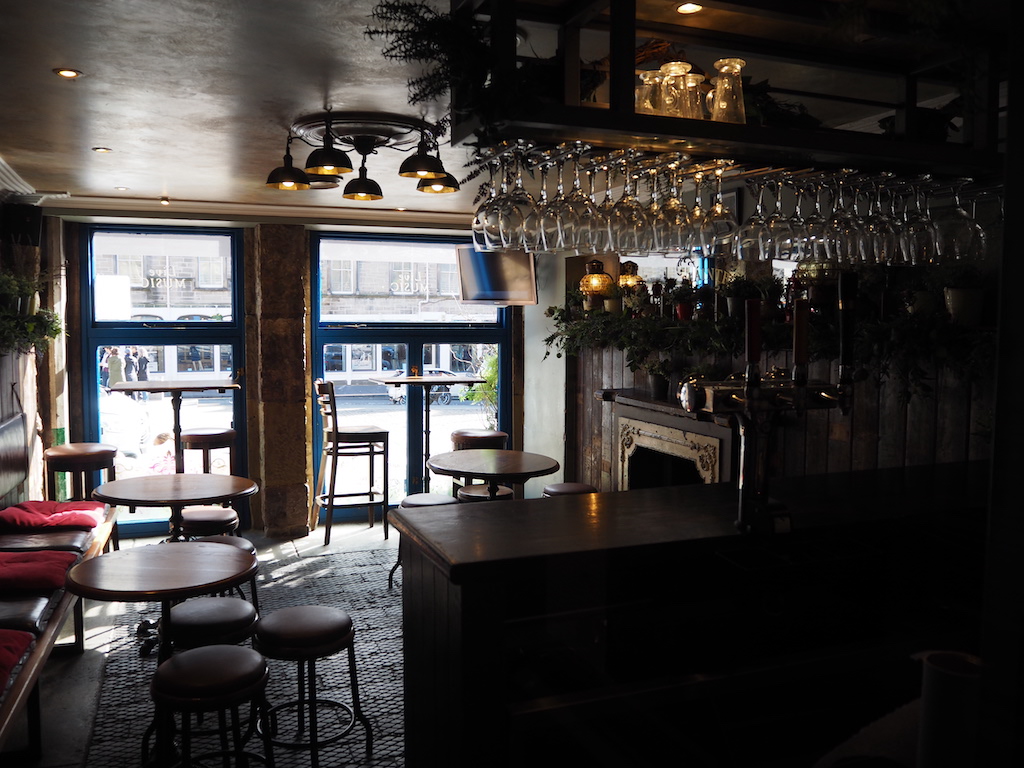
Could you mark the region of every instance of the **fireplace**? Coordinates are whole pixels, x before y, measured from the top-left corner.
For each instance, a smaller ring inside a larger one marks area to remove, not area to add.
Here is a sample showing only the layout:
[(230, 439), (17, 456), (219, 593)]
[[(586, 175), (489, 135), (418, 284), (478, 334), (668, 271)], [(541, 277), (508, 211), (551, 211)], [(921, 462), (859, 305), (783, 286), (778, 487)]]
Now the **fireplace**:
[(669, 426), (644, 420), (619, 416), (616, 421), (619, 447), (617, 485), (618, 490), (696, 483), (716, 483), (730, 480), (732, 429), (687, 418), (682, 426)]

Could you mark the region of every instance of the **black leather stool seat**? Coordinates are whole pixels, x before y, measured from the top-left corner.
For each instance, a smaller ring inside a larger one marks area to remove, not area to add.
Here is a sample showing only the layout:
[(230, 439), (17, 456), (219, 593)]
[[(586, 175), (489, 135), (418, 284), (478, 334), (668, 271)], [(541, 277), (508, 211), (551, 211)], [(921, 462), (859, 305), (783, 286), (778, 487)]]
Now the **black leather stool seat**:
[(571, 482), (549, 484), (545, 486), (542, 493), (542, 497), (551, 497), (565, 495), (573, 495), (593, 493), (599, 492), (597, 488), (591, 485), (585, 483)]
[[(464, 502), (491, 501), (488, 485), (484, 484), (473, 484), (464, 486), (458, 490), (458, 500)], [(514, 495), (512, 489), (506, 486), (498, 485), (494, 500), (511, 500)]]
[(198, 505), (184, 508), (182, 512), (182, 531), (187, 538), (191, 538), (235, 532), (239, 525), (239, 518), (237, 512), (232, 508), (213, 505), (206, 506)]
[(504, 449), (507, 445), (508, 433), (499, 430), (473, 429), (466, 428), (453, 431), (451, 435), (453, 450), (461, 450), (473, 448)]
[(345, 648), (352, 643), (354, 635), (352, 618), (343, 610), (327, 606), (293, 606), (280, 609), (259, 620), (256, 637), (257, 646), (262, 653), (271, 658), (287, 660), (302, 660), (330, 656)]
[[(255, 556), (257, 553), (257, 548), (247, 539), (239, 535), (219, 534), (199, 537), (195, 541), (214, 543), (220, 543), (232, 546), (247, 552)], [(249, 583), (251, 592), (250, 599), (257, 612), (259, 611), (259, 605), (257, 589), (257, 576), (254, 574)], [(241, 587), (236, 587), (235, 590), (239, 596), (244, 598), (245, 594)]]
[(179, 648), (190, 648), (218, 644), (238, 644), (249, 638), (255, 630), (258, 614), (252, 603), (237, 597), (196, 597), (174, 605), (171, 610), (171, 627), (170, 632), (172, 644)]
[[(174, 713), (181, 713), (180, 733), (180, 765), (188, 766), (202, 764), (204, 758), (223, 757), (225, 766), (229, 756), (235, 758), (235, 765), (244, 765), (251, 759), (273, 766), (273, 747), (266, 724), (268, 714), (265, 693), (269, 670), (266, 659), (254, 650), (236, 645), (211, 645), (184, 651), (169, 658), (158, 667), (151, 680), (150, 690), (156, 709), (156, 715), (144, 738), (143, 764), (150, 763), (150, 739), (155, 730), (158, 734), (155, 758), (164, 759), (170, 749), (168, 725)], [(192, 757), (192, 714), (219, 712), (220, 750)], [(245, 750), (246, 743), (257, 730), (261, 731), (264, 753), (258, 754)], [(250, 703), (254, 715), (243, 732), (238, 707)], [(229, 726), (226, 715), (229, 711), (232, 717)], [(230, 733), (234, 743), (229, 745), (227, 738)]]
[(151, 681), (151, 693), (157, 704), (164, 704), (178, 711), (199, 712), (225, 708), (249, 700), (265, 686), (269, 676), (266, 659), (253, 649), (232, 645), (211, 645), (189, 650), (172, 656), (159, 666)]
[(400, 506), (404, 508), (414, 508), (443, 505), (447, 504), (458, 503), (458, 499), (453, 496), (448, 494), (430, 493), (420, 493), (407, 496), (401, 501)]

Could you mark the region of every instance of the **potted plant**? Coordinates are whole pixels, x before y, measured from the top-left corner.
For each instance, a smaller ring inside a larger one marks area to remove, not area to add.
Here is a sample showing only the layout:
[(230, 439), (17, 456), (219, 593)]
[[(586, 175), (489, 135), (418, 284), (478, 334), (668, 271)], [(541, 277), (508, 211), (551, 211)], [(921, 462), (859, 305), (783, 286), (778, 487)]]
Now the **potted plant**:
[(744, 302), (749, 299), (763, 299), (762, 290), (757, 281), (742, 275), (734, 275), (721, 283), (717, 293), (726, 298), (728, 315), (735, 318), (740, 318), (744, 316)]
[(656, 353), (649, 356), (640, 367), (648, 374), (648, 386), (652, 399), (662, 401), (668, 400), (669, 390), (669, 381), (671, 373), (669, 361), (665, 359)]
[(673, 314), (676, 319), (682, 321), (688, 321), (693, 319), (694, 310), (695, 294), (693, 287), (689, 280), (684, 279), (678, 282), (671, 290), (669, 294), (669, 300), (673, 308)]
[(4, 269), (0, 274), (0, 355), (11, 352), (26, 353), (44, 345), (64, 331), (59, 319), (52, 311), (39, 308), (39, 292), (41, 285), (39, 281), (21, 276)]

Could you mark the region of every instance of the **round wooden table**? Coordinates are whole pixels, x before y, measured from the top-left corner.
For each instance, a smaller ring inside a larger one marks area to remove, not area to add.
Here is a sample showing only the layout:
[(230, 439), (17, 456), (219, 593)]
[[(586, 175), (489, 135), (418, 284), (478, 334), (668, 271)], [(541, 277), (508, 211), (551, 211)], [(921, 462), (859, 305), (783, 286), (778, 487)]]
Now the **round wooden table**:
[[(66, 588), (80, 597), (104, 601), (159, 601), (161, 605), (161, 619), (158, 625), (158, 664), (172, 656), (171, 606), (183, 599), (229, 590), (253, 579), (258, 569), (258, 558), (248, 551), (218, 543), (204, 542), (176, 542), (141, 546), (109, 552), (76, 564), (66, 574)], [(173, 724), (158, 720), (156, 724), (157, 756), (169, 756), (172, 752)]]
[(428, 468), (435, 473), (459, 478), (483, 480), (487, 482), (490, 499), (496, 498), (499, 483), (522, 483), (531, 478), (551, 474), (558, 471), (560, 465), (555, 459), (539, 454), (507, 449), (466, 449), (431, 456), (427, 462)]
[(258, 560), (252, 553), (235, 547), (213, 542), (177, 542), (165, 544), (155, 544), (117, 550), (78, 563), (69, 570), (66, 579), (67, 589), (78, 596), (103, 601), (157, 601), (161, 602), (160, 643), (160, 661), (170, 656), (170, 608), (173, 603), (187, 598), (229, 590), (252, 579), (258, 569)]
[(248, 478), (230, 475), (208, 474), (173, 474), (169, 475), (148, 475), (117, 480), (98, 486), (92, 493), (93, 499), (112, 505), (134, 507), (169, 507), (171, 511), (169, 540), (182, 541), (182, 509), (186, 506), (225, 503), (257, 493), (258, 485)]

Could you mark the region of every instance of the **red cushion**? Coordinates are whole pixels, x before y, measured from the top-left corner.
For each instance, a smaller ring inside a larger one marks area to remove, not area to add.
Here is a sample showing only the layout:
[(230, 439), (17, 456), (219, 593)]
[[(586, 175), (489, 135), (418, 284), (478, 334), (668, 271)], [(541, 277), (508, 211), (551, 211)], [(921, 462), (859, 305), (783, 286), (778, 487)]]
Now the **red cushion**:
[(0, 511), (0, 533), (6, 533), (29, 529), (51, 528), (55, 527), (89, 529), (96, 527), (105, 517), (105, 508), (103, 504), (92, 501), (68, 501), (64, 502), (44, 501), (27, 501)]
[(66, 573), (79, 556), (74, 552), (44, 551), (27, 552), (0, 552), (0, 592), (25, 591), (52, 591), (64, 587)]
[(0, 693), (4, 692), (9, 677), (35, 639), (31, 633), (25, 631), (6, 629), (0, 629)]

